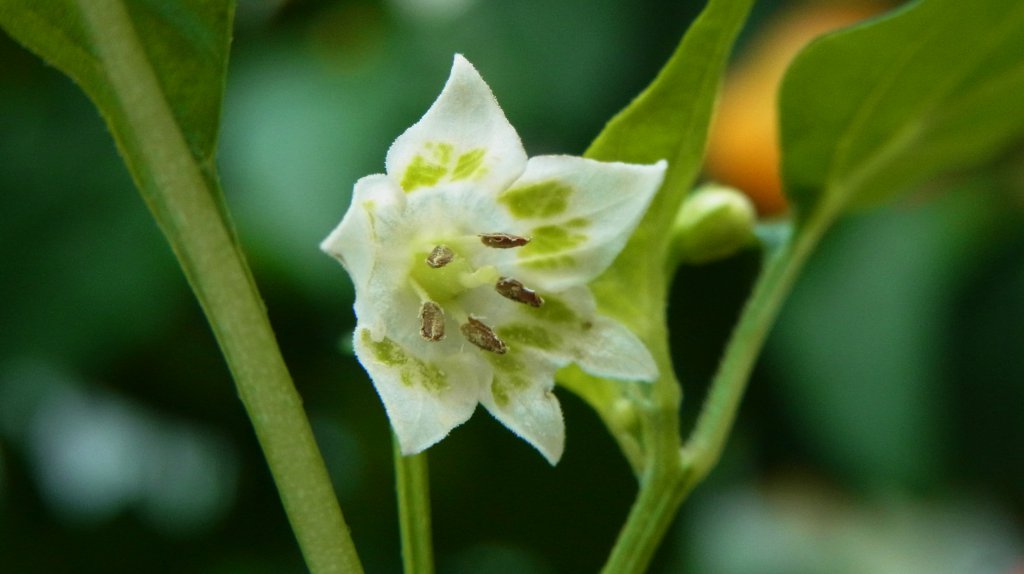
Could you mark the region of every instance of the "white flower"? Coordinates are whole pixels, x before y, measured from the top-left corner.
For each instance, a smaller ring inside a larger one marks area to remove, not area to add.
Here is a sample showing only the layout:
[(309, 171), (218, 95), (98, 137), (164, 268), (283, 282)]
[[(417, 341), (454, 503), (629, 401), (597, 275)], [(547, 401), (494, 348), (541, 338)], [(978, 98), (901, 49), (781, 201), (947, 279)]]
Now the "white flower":
[(354, 337), (355, 352), (376, 386), (404, 454), (415, 454), (434, 444), (470, 417), (478, 403), (519, 436), (534, 446), (554, 465), (564, 449), (564, 426), (560, 406), (552, 391), (555, 371), (572, 362), (594, 375), (625, 380), (654, 380), (658, 367), (641, 341), (621, 323), (597, 313), (588, 282), (604, 271), (623, 248), (661, 182), (666, 162), (648, 166), (600, 162), (571, 156), (539, 156), (528, 160), (519, 138), (473, 65), (457, 54), (447, 85), (425, 115), (394, 142), (386, 157), (386, 175), (370, 175), (356, 182), (350, 208), (337, 228), (322, 242), (321, 249), (340, 260), (355, 282), (357, 326)]

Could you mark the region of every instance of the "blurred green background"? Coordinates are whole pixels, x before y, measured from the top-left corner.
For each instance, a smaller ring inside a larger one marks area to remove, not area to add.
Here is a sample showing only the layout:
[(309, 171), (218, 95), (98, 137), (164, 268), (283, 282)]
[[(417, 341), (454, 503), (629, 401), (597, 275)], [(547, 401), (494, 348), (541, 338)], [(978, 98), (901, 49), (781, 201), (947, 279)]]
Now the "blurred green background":
[[(1023, 147), (996, 161), (987, 172), (949, 178), (878, 211), (850, 218), (827, 237), (793, 295), (758, 367), (723, 463), (685, 505), (653, 567), (654, 572), (767, 573), (1024, 573), (1024, 152)], [(126, 572), (283, 573), (305, 571), (253, 434), (204, 318), (130, 180), (97, 113), (72, 83), (0, 35), (0, 573)], [(386, 146), (430, 105), (445, 80), (453, 52), (465, 53), (489, 82), (530, 153), (580, 153), (605, 122), (653, 77), (702, 3), (653, 0), (472, 0), (240, 1), (222, 127), (220, 166), (231, 210), (368, 572), (398, 572), (400, 568), (388, 429), (374, 389), (349, 352), (352, 292), (344, 271), (315, 247), (343, 214), (355, 179), (382, 170)], [(430, 452), (437, 561), (441, 573), (592, 572), (601, 566), (636, 490), (628, 468), (594, 414), (574, 396), (559, 390), (568, 423), (567, 453), (556, 469), (482, 412)], [(684, 424), (689, 424), (758, 264), (759, 253), (747, 252), (722, 263), (679, 270), (670, 309), (677, 368), (685, 386)], [(753, 30), (795, 3), (764, 1), (754, 10)]]

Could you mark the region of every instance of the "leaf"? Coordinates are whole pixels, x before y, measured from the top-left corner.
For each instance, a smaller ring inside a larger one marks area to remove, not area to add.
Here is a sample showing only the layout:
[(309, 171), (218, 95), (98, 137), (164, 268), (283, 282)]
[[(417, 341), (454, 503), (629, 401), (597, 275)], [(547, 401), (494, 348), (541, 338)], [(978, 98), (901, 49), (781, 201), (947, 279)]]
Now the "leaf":
[(783, 154), (782, 172), (788, 195), (804, 216), (817, 206), (836, 213), (844, 209), (873, 204), (938, 175), (976, 167), (993, 158), (1024, 135), (1024, 31), (1024, 4), (1016, 0), (991, 0), (982, 3), (953, 0), (922, 0), (867, 24), (824, 37), (803, 50), (788, 70), (780, 92), (780, 125)]
[[(657, 384), (669, 402), (678, 401), (678, 392), (669, 354), (665, 321), (665, 304), (669, 279), (665, 264), (671, 238), (670, 229), (677, 210), (697, 175), (702, 164), (713, 107), (732, 46), (754, 0), (710, 0), (704, 10), (687, 31), (672, 57), (652, 83), (628, 106), (612, 119), (586, 152), (585, 156), (599, 160), (649, 164), (666, 158), (669, 163), (664, 183), (636, 232), (612, 266), (592, 284), (601, 311), (623, 322), (646, 343), (657, 361), (662, 376)], [(560, 374), (559, 381), (589, 402), (609, 426), (635, 468), (640, 467), (642, 455), (636, 442), (637, 420), (629, 401), (618, 400), (626, 393), (636, 392), (632, 384), (621, 386), (614, 382), (587, 376), (577, 369), (567, 369)], [(674, 412), (678, 405), (669, 405), (667, 409)]]
[[(703, 161), (709, 125), (722, 76), (733, 44), (754, 0), (710, 0), (704, 10), (687, 31), (672, 57), (651, 84), (634, 101), (611, 120), (584, 155), (597, 160), (648, 164), (664, 159), (669, 162), (664, 184), (636, 233), (616, 262), (599, 282), (599, 298), (603, 306), (623, 318), (643, 336), (645, 332), (660, 330), (667, 280), (662, 257), (671, 241), (669, 231), (678, 208), (698, 173)], [(643, 320), (651, 320), (652, 325), (641, 324)], [(617, 307), (616, 302), (630, 304)]]
[(109, 5), (128, 16), (131, 34), (108, 37), (106, 43), (115, 43), (137, 51), (154, 75), (163, 100), (197, 164), (208, 188), (219, 196), (214, 160), (234, 9), (233, 3), (196, 0), (150, 0), (126, 2), (97, 2), (66, 0), (5, 0), (0, 6), (0, 26), (15, 39), (72, 78), (91, 98), (106, 119), (136, 181), (148, 201), (153, 201), (153, 178), (140, 160), (139, 139), (133, 132), (140, 128), (131, 124), (128, 108), (134, 103), (123, 101), (116, 89), (109, 61), (104, 60), (104, 53), (93, 29), (110, 12)]

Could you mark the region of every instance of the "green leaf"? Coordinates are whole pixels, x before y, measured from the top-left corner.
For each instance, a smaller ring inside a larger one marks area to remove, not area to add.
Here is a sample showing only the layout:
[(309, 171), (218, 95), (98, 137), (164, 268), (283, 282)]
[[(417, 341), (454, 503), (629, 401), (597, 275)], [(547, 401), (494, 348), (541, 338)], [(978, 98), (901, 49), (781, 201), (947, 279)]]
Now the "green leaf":
[[(655, 409), (672, 412), (678, 409), (679, 393), (669, 355), (665, 322), (665, 304), (670, 276), (665, 265), (671, 239), (670, 229), (679, 206), (695, 180), (703, 161), (709, 125), (718, 91), (731, 49), (754, 0), (710, 0), (701, 14), (689, 28), (673, 55), (652, 83), (628, 106), (612, 119), (586, 152), (585, 156), (599, 160), (649, 164), (665, 158), (669, 163), (665, 181), (638, 229), (616, 261), (592, 286), (602, 312), (618, 319), (631, 328), (648, 346), (658, 363), (661, 374), (656, 393), (663, 399)], [(633, 383), (623, 386), (614, 382), (588, 377), (578, 370), (570, 369), (561, 374), (559, 380), (590, 403), (609, 426), (636, 469), (643, 463), (635, 435), (638, 430), (636, 413), (621, 411), (630, 405), (617, 399), (625, 393), (637, 392)], [(678, 436), (678, 428), (665, 431)]]
[[(214, 160), (234, 9), (232, 2), (143, 0), (123, 3), (136, 34), (134, 38), (118, 38), (117, 42), (133, 44), (129, 48), (139, 51), (153, 71), (167, 105), (210, 189), (217, 190)], [(133, 130), (122, 94), (117, 93), (101, 48), (91, 38), (90, 15), (100, 13), (89, 2), (70, 0), (5, 0), (0, 7), (0, 27), (17, 40), (69, 76), (89, 95), (106, 119), (137, 182), (149, 198), (149, 174), (143, 172), (137, 158), (137, 142), (130, 134)]]
[(1024, 135), (1024, 13), (1024, 4), (1016, 0), (988, 0), (984, 2), (963, 2), (959, 0), (921, 0), (880, 19), (818, 40), (803, 51), (788, 70), (780, 94), (780, 117), (783, 158), (782, 172), (788, 194), (803, 216), (816, 207), (836, 214), (847, 208), (870, 205), (943, 173), (976, 167), (988, 161)]
[[(606, 275), (606, 281), (616, 283), (622, 290), (619, 295), (632, 294), (648, 280), (655, 291), (663, 291), (666, 278), (659, 255), (665, 252), (670, 242), (669, 231), (679, 206), (695, 180), (703, 161), (708, 131), (714, 104), (731, 49), (754, 0), (710, 0), (704, 10), (687, 31), (675, 52), (655, 79), (634, 101), (611, 120), (585, 153), (587, 157), (600, 160), (647, 164), (663, 159), (669, 162), (664, 185), (654, 200), (643, 222), (614, 266)], [(640, 308), (659, 310), (665, 299), (646, 292), (636, 300)], [(645, 316), (660, 318), (660, 312)]]

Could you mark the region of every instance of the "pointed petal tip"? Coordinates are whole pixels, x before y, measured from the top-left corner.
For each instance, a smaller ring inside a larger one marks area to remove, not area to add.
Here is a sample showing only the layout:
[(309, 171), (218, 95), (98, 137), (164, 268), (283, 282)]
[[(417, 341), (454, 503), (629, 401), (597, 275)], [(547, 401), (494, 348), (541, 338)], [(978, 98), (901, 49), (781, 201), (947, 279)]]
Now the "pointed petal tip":
[(555, 449), (551, 450), (543, 450), (539, 448), (537, 449), (552, 467), (557, 466), (564, 452), (564, 442)]
[(341, 225), (339, 224), (318, 244), (318, 248), (324, 253), (336, 259), (341, 260), (340, 240), (339, 238)]
[(447, 84), (451, 84), (459, 80), (473, 82), (478, 90), (482, 88), (488, 95), (491, 99), (495, 99), (489, 86), (473, 64), (461, 54), (454, 55), (452, 68), (450, 74)]

